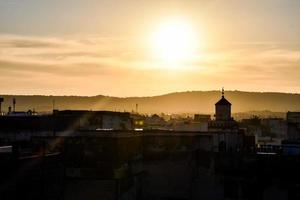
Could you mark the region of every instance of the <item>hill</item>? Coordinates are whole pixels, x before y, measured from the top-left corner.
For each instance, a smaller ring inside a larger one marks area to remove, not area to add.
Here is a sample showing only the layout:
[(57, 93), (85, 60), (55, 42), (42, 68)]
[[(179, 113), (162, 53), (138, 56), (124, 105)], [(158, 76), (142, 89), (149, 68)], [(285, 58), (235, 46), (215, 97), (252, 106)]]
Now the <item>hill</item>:
[[(17, 103), (16, 107), (18, 111), (22, 110), (34, 109), (37, 111), (51, 111), (53, 107), (53, 99), (55, 102), (55, 108), (60, 110), (65, 109), (78, 109), (97, 110), (130, 111), (135, 110), (135, 106), (137, 103), (139, 112), (146, 113), (214, 113), (214, 104), (220, 99), (221, 93), (218, 91), (191, 91), (189, 92), (180, 92), (167, 94), (159, 96), (145, 97), (127, 97), (123, 98), (106, 96), (94, 96), (90, 97), (84, 96), (52, 96), (30, 95), (1, 95), (5, 99), (2, 105), (2, 110), (7, 111), (8, 106), (12, 106), (12, 99), (16, 97)], [(225, 96), (232, 104), (232, 111), (235, 113), (239, 112), (258, 111), (263, 111), (267, 110), (275, 112), (300, 111), (300, 94), (283, 93), (259, 92), (226, 91)]]

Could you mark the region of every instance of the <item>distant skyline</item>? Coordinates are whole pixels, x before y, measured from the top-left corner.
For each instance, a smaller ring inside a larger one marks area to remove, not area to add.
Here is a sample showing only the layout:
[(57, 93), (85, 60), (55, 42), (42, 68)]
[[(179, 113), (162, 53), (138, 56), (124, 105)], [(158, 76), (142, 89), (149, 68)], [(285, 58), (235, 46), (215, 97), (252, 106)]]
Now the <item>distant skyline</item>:
[(0, 0), (0, 94), (82, 95), (87, 96), (100, 95), (119, 96), (151, 96), (180, 91), (219, 90), (224, 86), (226, 90), (234, 90), (268, 92), (300, 93), (300, 1), (296, 0), (188, 0), (184, 1), (176, 0), (147, 1), (135, 0), (87, 0), (52, 0), (47, 1), (25, 0)]

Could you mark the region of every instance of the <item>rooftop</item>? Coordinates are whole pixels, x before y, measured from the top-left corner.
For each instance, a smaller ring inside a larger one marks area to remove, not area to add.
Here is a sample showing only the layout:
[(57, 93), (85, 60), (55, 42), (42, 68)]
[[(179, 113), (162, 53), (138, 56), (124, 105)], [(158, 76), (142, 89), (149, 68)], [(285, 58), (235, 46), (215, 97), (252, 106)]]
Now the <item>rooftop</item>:
[(222, 98), (214, 105), (231, 105), (231, 104), (223, 95)]

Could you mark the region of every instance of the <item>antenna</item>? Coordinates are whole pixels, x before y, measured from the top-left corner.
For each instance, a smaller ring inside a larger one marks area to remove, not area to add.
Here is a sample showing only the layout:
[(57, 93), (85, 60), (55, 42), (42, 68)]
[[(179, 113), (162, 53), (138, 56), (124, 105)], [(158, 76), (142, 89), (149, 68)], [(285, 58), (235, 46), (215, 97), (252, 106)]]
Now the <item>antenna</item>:
[(222, 97), (224, 97), (224, 87), (222, 87)]
[(52, 106), (54, 112), (55, 106), (55, 99), (52, 100)]
[(13, 98), (13, 112), (17, 111), (16, 110), (16, 98)]
[(136, 113), (138, 113), (138, 104), (136, 104)]

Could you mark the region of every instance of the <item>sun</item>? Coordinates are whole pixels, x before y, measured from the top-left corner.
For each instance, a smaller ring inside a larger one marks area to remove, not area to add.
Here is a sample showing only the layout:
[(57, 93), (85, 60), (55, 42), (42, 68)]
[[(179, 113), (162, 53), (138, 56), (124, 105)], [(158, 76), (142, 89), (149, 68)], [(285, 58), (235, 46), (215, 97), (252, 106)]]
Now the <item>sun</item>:
[(195, 34), (192, 28), (188, 22), (182, 19), (171, 19), (173, 20), (168, 20), (161, 24), (154, 32), (152, 39), (152, 48), (154, 53), (156, 57), (166, 62), (171, 63), (177, 63), (181, 61), (189, 60), (192, 57), (196, 47), (196, 39)]

